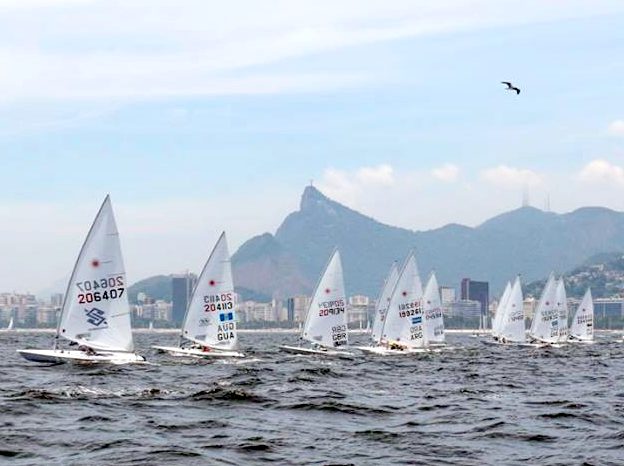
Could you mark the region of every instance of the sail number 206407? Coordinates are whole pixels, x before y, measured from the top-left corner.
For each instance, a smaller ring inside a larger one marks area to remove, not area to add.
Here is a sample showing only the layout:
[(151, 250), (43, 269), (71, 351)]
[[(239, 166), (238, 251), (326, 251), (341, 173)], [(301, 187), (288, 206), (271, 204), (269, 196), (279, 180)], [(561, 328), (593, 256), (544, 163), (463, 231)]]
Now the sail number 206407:
[(115, 276), (113, 277), (76, 282), (76, 287), (82, 292), (77, 295), (78, 303), (81, 304), (96, 302), (112, 299), (117, 299), (123, 296), (125, 289), (123, 276)]

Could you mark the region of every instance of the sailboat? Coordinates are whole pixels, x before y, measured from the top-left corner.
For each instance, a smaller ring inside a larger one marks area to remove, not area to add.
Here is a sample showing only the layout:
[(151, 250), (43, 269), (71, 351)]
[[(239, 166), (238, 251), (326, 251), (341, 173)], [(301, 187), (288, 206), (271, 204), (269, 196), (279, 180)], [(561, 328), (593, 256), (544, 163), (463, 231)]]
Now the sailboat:
[(11, 317), (9, 322), (6, 328), (7, 331), (13, 330), (14, 326), (14, 321), (13, 317)]
[[(54, 342), (54, 349), (46, 350), (27, 349), (17, 351), (27, 360), (46, 363), (76, 362), (81, 363), (114, 363), (118, 364), (142, 362), (146, 359), (135, 353), (131, 329), (130, 311), (127, 294), (127, 283), (117, 228), (109, 195), (104, 201), (93, 223), (80, 252), (67, 287)], [(78, 346), (78, 349), (66, 349), (59, 346), (61, 337), (70, 341), (70, 346)]]
[(398, 267), (396, 262), (393, 263), (382, 288), (381, 293), (377, 301), (371, 335), (372, 341), (374, 345), (378, 345), (381, 341), (383, 326), (388, 308), (391, 296), (398, 279), (399, 275)]
[(568, 313), (567, 296), (563, 277), (560, 277), (557, 283), (556, 298), (558, 313), (558, 326), (559, 332), (558, 343), (564, 343), (568, 341)]
[(492, 336), (494, 340), (498, 340), (500, 329), (501, 324), (503, 317), (504, 311), (511, 292), (512, 287), (510, 282), (508, 281), (498, 304), (494, 318), (492, 321)]
[(236, 308), (230, 258), (224, 231), (218, 240), (201, 273), (191, 296), (182, 327), (179, 345), (174, 347), (160, 346), (153, 346), (154, 349), (177, 356), (186, 356), (210, 358), (244, 357), (244, 354), (236, 350), (238, 343), (236, 323)]
[(382, 355), (395, 354), (403, 354), (426, 351), (426, 345), (422, 303), (423, 291), (414, 252), (412, 251), (408, 256), (402, 268), (391, 296), (383, 326), (380, 344), (376, 346), (358, 348), (365, 352)]
[(493, 342), (497, 344), (508, 345), (527, 346), (526, 340), (525, 319), (523, 301), (523, 295), (520, 277), (518, 275), (505, 300), (503, 309), (500, 310), (501, 314), (497, 324), (497, 339)]
[(435, 273), (432, 272), (425, 288), (424, 292), (422, 305), (424, 316), (424, 338), (426, 345), (433, 346), (445, 346), (445, 342), (444, 321), (440, 293), (437, 279)]
[(286, 352), (298, 354), (314, 354), (336, 356), (351, 356), (353, 354), (342, 349), (348, 346), (348, 336), (346, 302), (342, 268), (339, 251), (335, 249), (315, 289), (306, 317), (302, 332), (301, 339), (311, 343), (312, 347), (282, 345), (280, 349)]
[(569, 337), (569, 341), (573, 342), (592, 343), (594, 339), (594, 329), (593, 325), (594, 315), (594, 310), (591, 290), (588, 288), (574, 315), (570, 328)]
[(558, 282), (555, 278), (554, 273), (551, 273), (546, 283), (534, 314), (529, 333), (529, 340), (536, 346), (551, 346), (558, 345), (560, 340), (559, 324), (560, 322), (560, 309), (557, 305), (558, 291)]

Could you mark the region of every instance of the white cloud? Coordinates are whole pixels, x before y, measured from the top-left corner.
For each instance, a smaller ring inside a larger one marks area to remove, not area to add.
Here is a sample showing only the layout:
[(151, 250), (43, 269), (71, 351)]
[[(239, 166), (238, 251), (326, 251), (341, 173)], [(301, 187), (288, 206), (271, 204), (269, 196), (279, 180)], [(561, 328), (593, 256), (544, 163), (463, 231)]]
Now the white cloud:
[(383, 164), (376, 167), (363, 167), (358, 170), (356, 174), (356, 179), (363, 185), (368, 185), (389, 186), (393, 184), (395, 180), (394, 177), (394, 169), (389, 165)]
[(0, 29), (3, 38), (0, 53), (0, 85), (3, 101), (34, 99), (69, 99), (152, 98), (187, 95), (243, 94), (277, 92), (303, 92), (358, 84), (378, 72), (374, 69), (355, 73), (348, 69), (317, 69), (313, 72), (297, 73), (256, 68), (290, 59), (348, 47), (419, 36), (498, 26), (547, 21), (624, 11), (621, 2), (604, 1), (590, 6), (581, 0), (562, 2), (525, 1), (521, 10), (504, 8), (495, 0), (419, 2), (408, 0), (358, 0), (302, 2), (287, 0), (274, 0), (270, 3), (246, 0), (219, 3), (189, 0), (180, 8), (179, 3), (165, 0), (137, 0), (130, 2), (111, 2), (107, 0), (2, 0), (0, 4)]
[(624, 168), (613, 164), (603, 159), (597, 159), (588, 163), (581, 171), (579, 175), (581, 180), (590, 183), (597, 183), (602, 184), (607, 183), (619, 186), (624, 186)]
[(502, 165), (481, 171), (481, 178), (493, 185), (503, 188), (516, 190), (525, 186), (531, 187), (541, 185), (543, 181), (543, 175), (529, 169), (523, 169)]
[(616, 136), (624, 136), (624, 120), (615, 120), (609, 125), (608, 130), (609, 134)]
[(437, 179), (444, 182), (451, 183), (457, 181), (459, 174), (459, 168), (453, 164), (447, 163), (439, 167), (435, 168), (431, 171), (432, 176)]

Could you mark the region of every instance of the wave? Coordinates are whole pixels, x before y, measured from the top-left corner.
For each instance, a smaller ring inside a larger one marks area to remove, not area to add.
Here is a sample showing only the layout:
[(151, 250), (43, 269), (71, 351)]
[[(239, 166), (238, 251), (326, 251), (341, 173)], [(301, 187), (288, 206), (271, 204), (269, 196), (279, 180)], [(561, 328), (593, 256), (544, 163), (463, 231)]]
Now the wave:
[(556, 442), (558, 438), (543, 434), (514, 433), (506, 432), (492, 432), (479, 436), (483, 438), (496, 439), (503, 439), (516, 440), (528, 442), (551, 443)]
[(298, 410), (308, 410), (332, 412), (355, 415), (361, 416), (374, 415), (383, 415), (390, 414), (394, 411), (378, 407), (373, 407), (355, 404), (351, 404), (334, 401), (326, 401), (319, 403), (314, 403), (308, 402), (298, 403), (280, 406), (280, 408)]
[(266, 398), (241, 389), (234, 389), (221, 387), (217, 386), (207, 390), (203, 390), (193, 393), (187, 398), (194, 401), (216, 400), (221, 401), (245, 402), (260, 403), (264, 403), (268, 401)]
[(369, 429), (371, 430), (357, 431), (355, 432), (355, 436), (363, 438), (367, 440), (372, 440), (376, 441), (394, 443), (398, 440), (405, 436), (399, 433), (387, 431), (382, 429)]
[(7, 396), (7, 399), (12, 400), (56, 401), (69, 400), (83, 400), (105, 398), (156, 398), (172, 392), (156, 388), (114, 390), (81, 386), (77, 386), (72, 388), (61, 388), (53, 390), (43, 389), (27, 389)]

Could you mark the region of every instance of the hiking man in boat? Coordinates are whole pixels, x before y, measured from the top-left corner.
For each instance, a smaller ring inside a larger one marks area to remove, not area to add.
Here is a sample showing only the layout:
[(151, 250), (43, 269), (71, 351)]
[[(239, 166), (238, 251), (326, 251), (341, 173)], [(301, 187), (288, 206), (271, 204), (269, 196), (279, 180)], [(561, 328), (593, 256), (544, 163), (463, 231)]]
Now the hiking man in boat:
[(93, 356), (96, 355), (96, 351), (92, 348), (88, 346), (84, 345), (81, 345), (77, 348), (81, 351), (82, 351), (89, 356)]
[(388, 343), (388, 348), (392, 350), (398, 350), (402, 351), (406, 349), (406, 346), (397, 341), (391, 340)]

